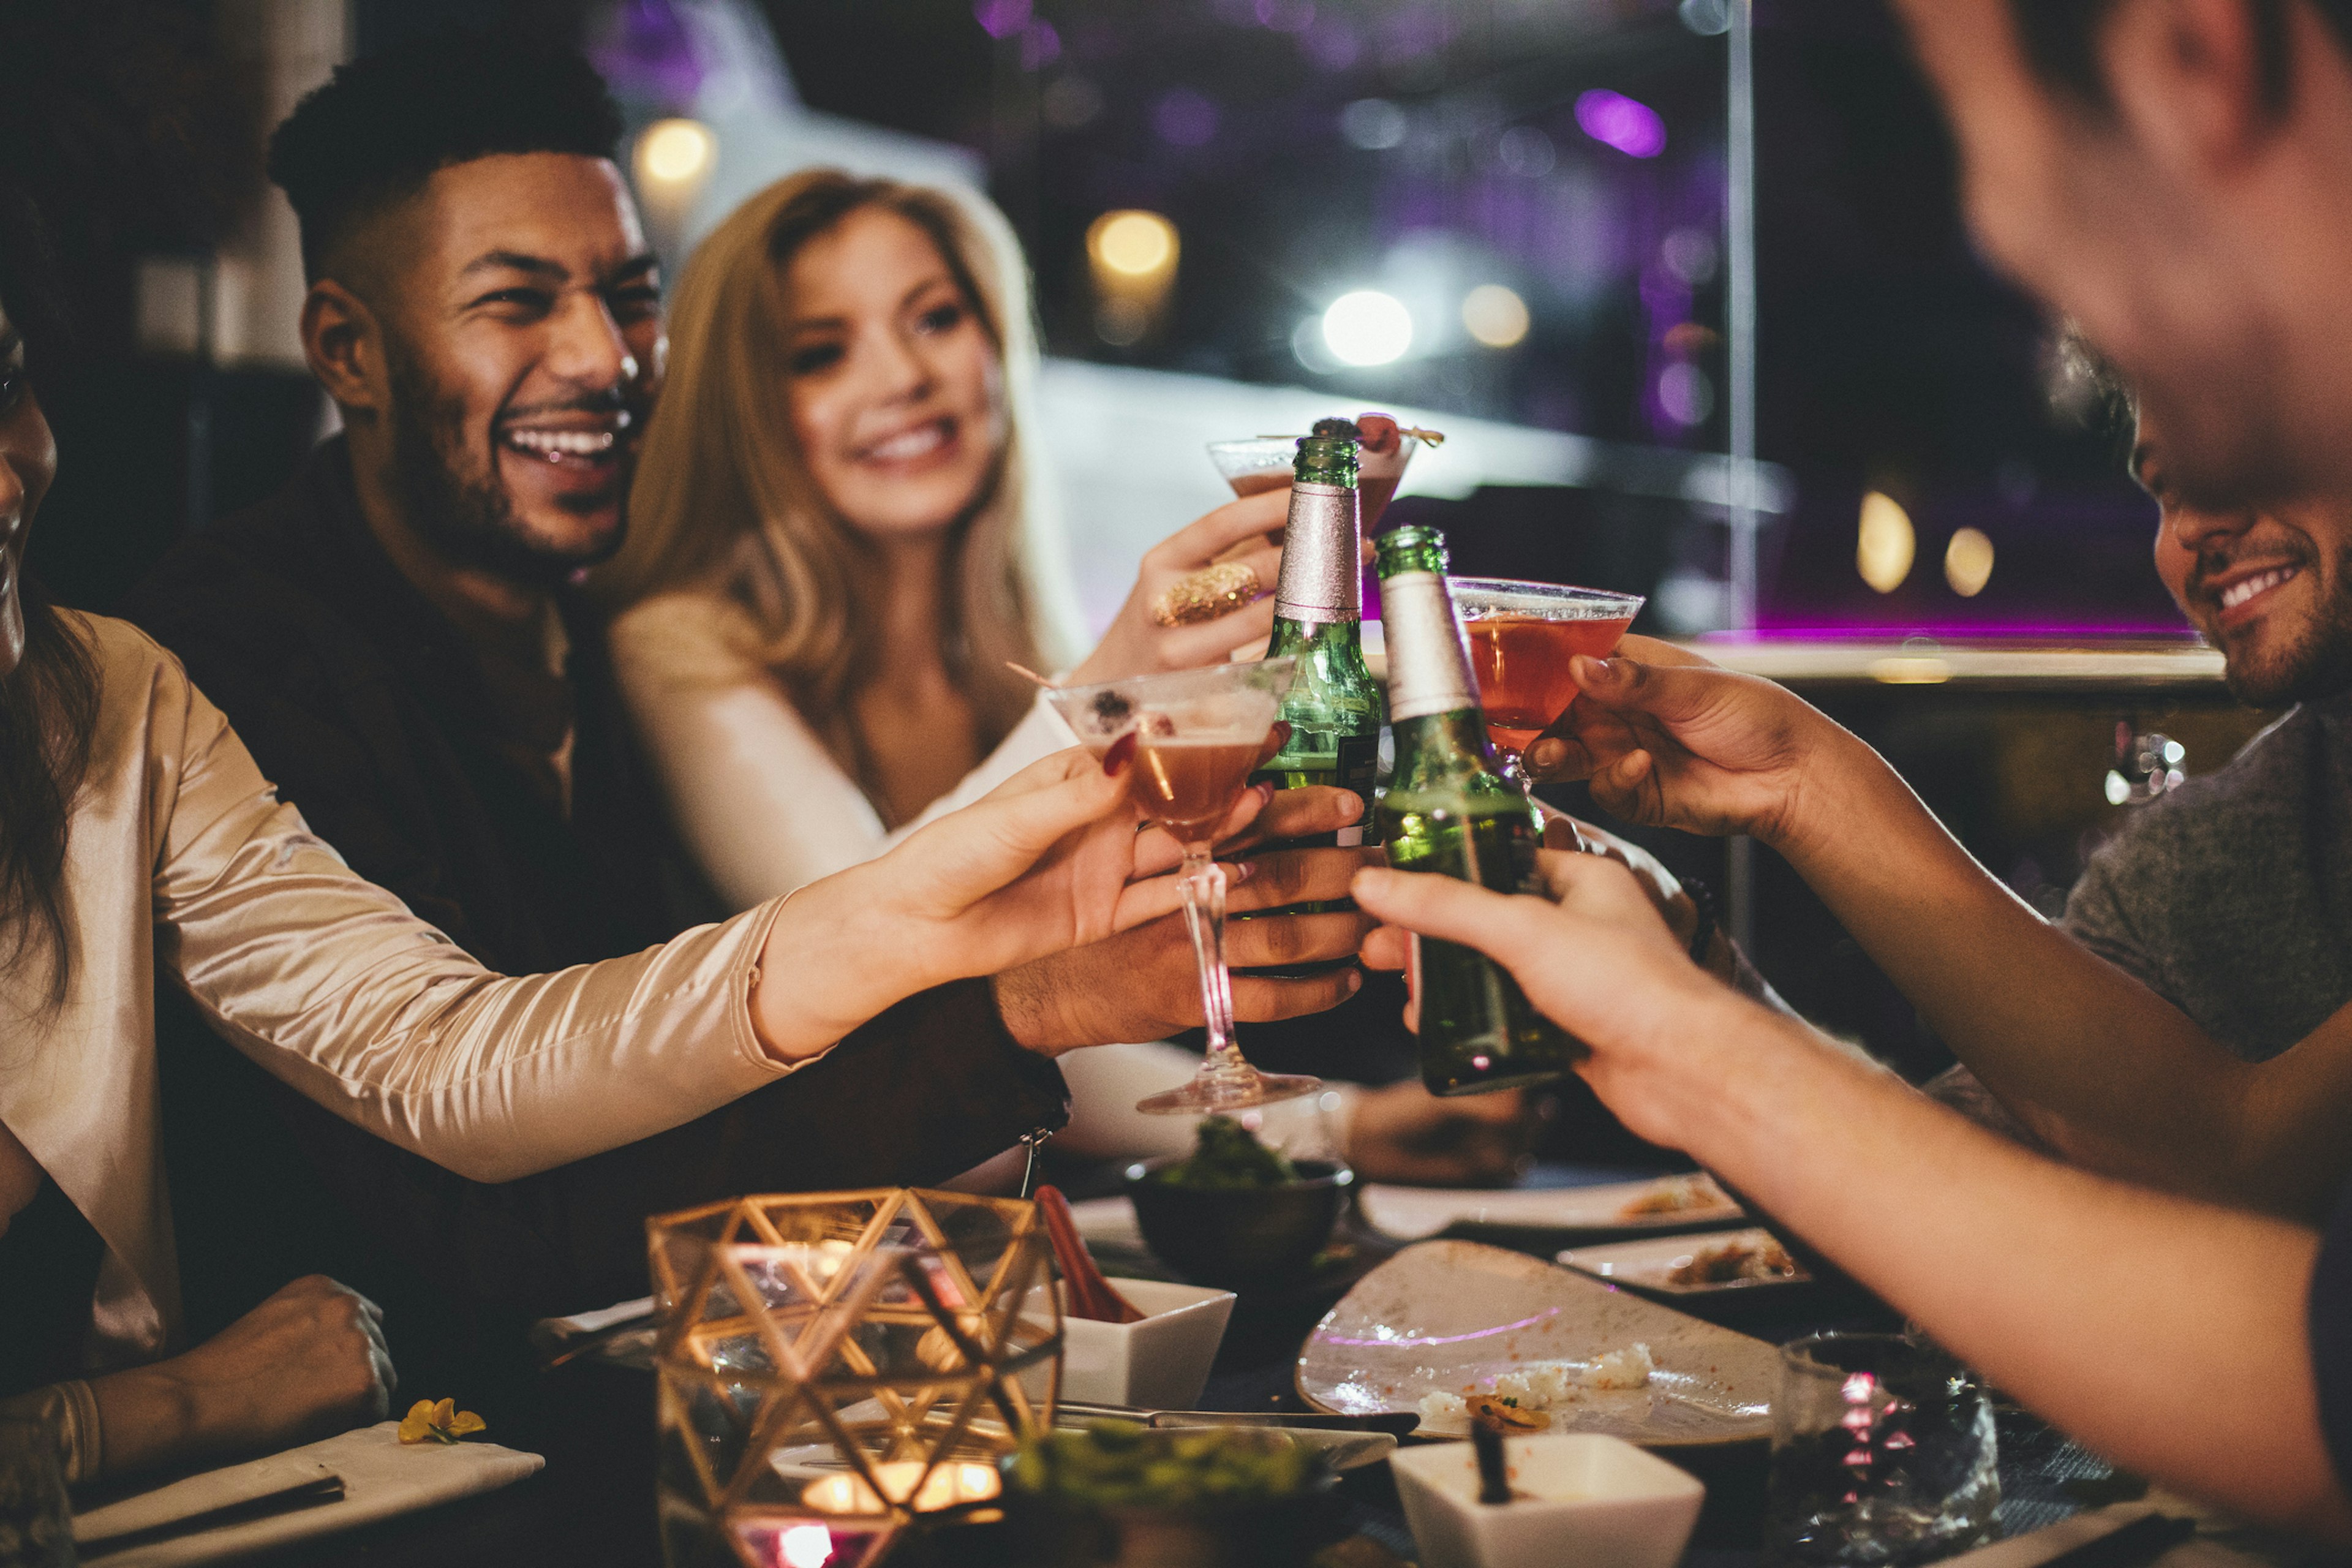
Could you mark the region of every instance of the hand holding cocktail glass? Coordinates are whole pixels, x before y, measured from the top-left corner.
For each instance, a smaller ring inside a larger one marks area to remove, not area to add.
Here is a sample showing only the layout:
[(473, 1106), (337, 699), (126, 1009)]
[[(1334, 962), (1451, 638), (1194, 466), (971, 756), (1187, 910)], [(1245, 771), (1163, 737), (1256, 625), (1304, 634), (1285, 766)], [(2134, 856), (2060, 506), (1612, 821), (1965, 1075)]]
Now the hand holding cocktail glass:
[(1538, 781), (1590, 780), (1595, 802), (1625, 821), (1711, 835), (1751, 833), (1773, 843), (1788, 829), (1801, 766), (1822, 776), (1830, 759), (1860, 745), (1850, 734), (1789, 691), (1769, 681), (1723, 669), (1692, 653), (1650, 638), (1632, 636), (1609, 660), (1579, 659), (1574, 668), (1583, 694), (1563, 719), (1528, 750), (1528, 772)]
[(1051, 690), (1050, 699), (1090, 752), (1103, 758), (1107, 770), (1124, 770), (1135, 805), (1146, 819), (1182, 844), (1183, 864), (1178, 879), (1200, 973), (1208, 1048), (1200, 1074), (1183, 1089), (1143, 1100), (1138, 1109), (1151, 1112), (1195, 1115), (1234, 1110), (1309, 1093), (1320, 1086), (1314, 1078), (1260, 1074), (1242, 1058), (1234, 1036), (1231, 979), (1223, 944), (1227, 873), (1212, 858), (1212, 848), (1230, 826), (1250, 774), (1266, 756), (1279, 703), (1294, 671), (1290, 659), (1277, 659)]
[(1465, 631), (1488, 733), (1508, 775), (1525, 786), (1530, 782), (1521, 762), (1522, 750), (1568, 711), (1579, 694), (1573, 666), (1577, 658), (1606, 656), (1617, 647), (1644, 601), (1639, 596), (1537, 582), (1457, 577), (1449, 584)]

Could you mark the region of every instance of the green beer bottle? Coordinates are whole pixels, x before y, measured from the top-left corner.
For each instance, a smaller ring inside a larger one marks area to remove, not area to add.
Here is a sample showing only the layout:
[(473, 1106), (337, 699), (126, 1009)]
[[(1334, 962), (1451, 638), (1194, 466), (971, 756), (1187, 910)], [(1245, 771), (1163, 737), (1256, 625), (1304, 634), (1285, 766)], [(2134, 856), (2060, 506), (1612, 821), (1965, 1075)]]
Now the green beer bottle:
[[(1377, 810), (1389, 864), (1399, 870), (1441, 873), (1507, 892), (1534, 889), (1541, 826), (1522, 790), (1500, 774), (1486, 735), (1465, 638), (1444, 575), (1448, 559), (1443, 536), (1434, 529), (1406, 524), (1380, 536), (1378, 560), (1387, 643), (1389, 697), (1395, 746), (1392, 777)], [(1414, 938), (1410, 979), (1419, 1003), (1420, 1049), (1424, 1084), (1438, 1096), (1482, 1093), (1538, 1083), (1563, 1076), (1584, 1049), (1538, 1012), (1508, 973), (1484, 954), (1455, 943)]]
[[(1298, 442), (1276, 595), (1276, 613), (1268, 658), (1295, 657), (1297, 672), (1278, 714), (1292, 729), (1280, 752), (1251, 781), (1272, 780), (1279, 789), (1332, 784), (1354, 791), (1369, 804), (1372, 798), (1384, 705), (1380, 686), (1364, 662), (1361, 646), (1360, 529), (1357, 484), (1357, 437), (1350, 421), (1328, 419)], [(1362, 821), (1335, 836), (1299, 843), (1351, 846), (1368, 842)]]

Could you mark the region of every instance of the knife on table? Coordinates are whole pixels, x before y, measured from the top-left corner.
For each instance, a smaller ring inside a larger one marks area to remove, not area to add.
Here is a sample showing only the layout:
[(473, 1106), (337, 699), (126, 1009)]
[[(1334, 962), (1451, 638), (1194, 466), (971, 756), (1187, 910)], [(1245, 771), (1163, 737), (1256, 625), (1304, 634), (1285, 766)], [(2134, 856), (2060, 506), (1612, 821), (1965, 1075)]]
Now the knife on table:
[(1352, 1432), (1380, 1432), (1401, 1437), (1417, 1429), (1421, 1418), (1412, 1412), (1391, 1412), (1356, 1415), (1313, 1413), (1189, 1411), (1136, 1407), (1086, 1402), (1061, 1401), (1058, 1411), (1081, 1418), (1115, 1418), (1159, 1428), (1238, 1426)]

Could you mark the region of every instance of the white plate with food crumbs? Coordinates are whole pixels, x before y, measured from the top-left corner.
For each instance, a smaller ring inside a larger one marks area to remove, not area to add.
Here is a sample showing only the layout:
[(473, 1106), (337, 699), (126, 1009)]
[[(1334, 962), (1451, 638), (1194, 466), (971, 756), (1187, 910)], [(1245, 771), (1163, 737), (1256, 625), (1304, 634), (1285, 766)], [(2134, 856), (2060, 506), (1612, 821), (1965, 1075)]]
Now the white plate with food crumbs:
[(1557, 1255), (1559, 1264), (1601, 1279), (1672, 1295), (1699, 1295), (1811, 1281), (1812, 1277), (1771, 1233), (1759, 1227), (1714, 1234), (1604, 1244), (1565, 1250)]
[(1499, 1190), (1420, 1188), (1373, 1184), (1359, 1189), (1359, 1211), (1375, 1227), (1400, 1239), (1419, 1241), (1458, 1223), (1583, 1230), (1621, 1230), (1630, 1233), (1738, 1220), (1745, 1212), (1703, 1173), (1578, 1187), (1503, 1189)]
[(1419, 1413), (1419, 1436), (1465, 1436), (1474, 1400), (1513, 1429), (1600, 1433), (1653, 1446), (1727, 1443), (1768, 1437), (1780, 1358), (1774, 1346), (1524, 1254), (1464, 1241), (1431, 1241), (1408, 1247), (1360, 1281), (1306, 1340), (1295, 1373), (1300, 1394), (1313, 1406), (1335, 1414)]

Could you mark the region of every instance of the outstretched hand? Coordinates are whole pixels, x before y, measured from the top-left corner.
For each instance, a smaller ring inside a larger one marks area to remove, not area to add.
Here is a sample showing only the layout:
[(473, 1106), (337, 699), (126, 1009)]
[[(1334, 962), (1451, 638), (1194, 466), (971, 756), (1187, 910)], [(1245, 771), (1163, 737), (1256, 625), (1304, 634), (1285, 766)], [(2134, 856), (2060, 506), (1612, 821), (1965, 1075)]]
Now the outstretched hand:
[(1629, 637), (1607, 661), (1580, 656), (1572, 664), (1580, 695), (1552, 730), (1530, 746), (1522, 761), (1532, 777), (1544, 781), (1589, 780), (1595, 802), (1626, 821), (1713, 835), (1752, 834), (1777, 843), (1795, 818), (1806, 768), (1823, 743), (1845, 732), (1801, 700), (1770, 681), (1722, 669), (1685, 651), (1647, 637)]
[[(954, 977), (991, 974), (1055, 952), (1101, 940), (1181, 907), (1176, 878), (1160, 874), (1181, 863), (1181, 847), (1159, 830), (1139, 832), (1124, 774), (1130, 763), (1115, 752), (1102, 763), (1075, 748), (1034, 763), (972, 805), (933, 822), (871, 866), (889, 871), (890, 909), (933, 934)], [(1243, 834), (1264, 810), (1275, 792), (1265, 784), (1246, 790), (1219, 831), (1220, 840)]]
[[(1266, 637), (1271, 633), (1281, 550), (1268, 536), (1285, 524), (1289, 493), (1285, 489), (1226, 502), (1160, 542), (1143, 556), (1133, 589), (1096, 648), (1070, 676), (1070, 685), (1084, 685), (1143, 674), (1201, 668), (1224, 660), (1231, 650)], [(1247, 566), (1257, 577), (1260, 596), (1213, 620), (1172, 626), (1160, 626), (1152, 614), (1162, 595), (1184, 577), (1223, 561)]]

